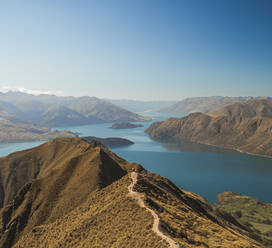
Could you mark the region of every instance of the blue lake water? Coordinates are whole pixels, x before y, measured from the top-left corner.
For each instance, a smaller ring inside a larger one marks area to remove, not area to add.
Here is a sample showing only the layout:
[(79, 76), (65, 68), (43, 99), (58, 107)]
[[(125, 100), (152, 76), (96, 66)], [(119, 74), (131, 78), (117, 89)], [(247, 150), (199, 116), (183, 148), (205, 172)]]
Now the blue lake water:
[[(149, 123), (142, 123), (144, 127), (133, 129), (127, 129), (117, 130), (109, 128), (112, 124), (104, 124), (70, 127), (63, 127), (57, 129), (68, 130), (80, 133), (80, 136), (115, 137), (120, 137), (129, 139), (136, 144), (126, 147), (111, 149), (117, 154), (129, 161), (140, 163), (148, 170), (166, 177), (173, 181), (176, 185), (201, 195), (211, 202), (215, 202), (218, 193), (226, 191), (231, 191), (254, 197), (266, 202), (272, 202), (272, 196), (271, 192), (272, 186), (272, 159), (244, 154), (229, 150), (194, 144), (171, 145), (161, 144), (150, 139), (143, 131), (151, 124)], [(41, 142), (26, 142), (0, 145), (0, 157), (12, 152), (29, 148), (41, 144)], [(147, 113), (155, 118), (154, 122), (168, 118), (168, 116), (154, 113)]]

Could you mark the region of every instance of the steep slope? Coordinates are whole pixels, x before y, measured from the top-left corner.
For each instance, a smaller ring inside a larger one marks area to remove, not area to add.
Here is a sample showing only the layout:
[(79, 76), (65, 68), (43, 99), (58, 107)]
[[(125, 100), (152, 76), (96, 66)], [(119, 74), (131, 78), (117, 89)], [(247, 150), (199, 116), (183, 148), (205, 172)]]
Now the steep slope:
[[(33, 179), (38, 179), (47, 175), (57, 168), (62, 167), (76, 157), (82, 156), (82, 154), (88, 155), (87, 151), (94, 152), (93, 145), (79, 138), (64, 138), (60, 139), (56, 139), (34, 148), (23, 151), (13, 153), (5, 157), (0, 157), (0, 187), (4, 193), (4, 195), (0, 197), (0, 208), (10, 203), (16, 194), (25, 184)], [(106, 149), (114, 158), (116, 160), (121, 163), (125, 162)]]
[(240, 247), (262, 247), (257, 241), (249, 237), (251, 235), (246, 228), (225, 212), (221, 212), (198, 196), (188, 192), (180, 190), (169, 181), (156, 175), (144, 172), (139, 174), (135, 185), (132, 190), (143, 195), (144, 206), (129, 194), (128, 189), (131, 185), (130, 173), (125, 176), (99, 191), (92, 192), (86, 201), (73, 211), (53, 222), (34, 227), (31, 231), (22, 236), (15, 246), (40, 247), (38, 246), (51, 247), (103, 247), (175, 247), (229, 247), (233, 248)]
[[(0, 196), (2, 207), (0, 211), (0, 247), (104, 247), (169, 247), (171, 241), (179, 247), (220, 247), (229, 248), (248, 247), (255, 248), (261, 246), (253, 237), (248, 229), (231, 216), (219, 210), (199, 196), (178, 188), (170, 181), (157, 175), (149, 173), (139, 165), (127, 162), (110, 151), (97, 141), (90, 143), (78, 138), (71, 139), (57, 139), (32, 149), (15, 153), (0, 159)], [(145, 207), (128, 193), (141, 194), (142, 203)]]
[(200, 112), (207, 113), (213, 111), (217, 109), (236, 102), (244, 102), (248, 100), (254, 98), (252, 97), (227, 97), (217, 96), (213, 96), (211, 97), (200, 97), (188, 98), (178, 102), (168, 107), (159, 110), (159, 112), (166, 113), (184, 114), (189, 113)]
[(94, 142), (90, 144), (82, 139), (58, 139), (33, 149), (17, 153), (12, 154), (6, 158), (2, 158), (0, 162), (2, 195), (0, 196), (3, 209), (1, 210), (2, 220), (2, 235), (0, 241), (1, 247), (8, 247), (23, 233), (28, 231), (35, 226), (50, 222), (71, 211), (85, 201), (87, 196), (94, 191), (105, 187), (125, 175), (126, 171), (129, 167), (126, 162), (116, 156), (99, 143)]
[(270, 100), (252, 100), (242, 104), (240, 103), (228, 106), (216, 113), (223, 113), (218, 116), (211, 116), (200, 113), (191, 114), (183, 118), (171, 118), (163, 122), (153, 124), (145, 131), (154, 139), (163, 142), (173, 142), (178, 143), (184, 140), (205, 144), (219, 146), (238, 150), (244, 152), (268, 156), (272, 156), (272, 138), (271, 134), (272, 130), (272, 118), (270, 117), (272, 110), (272, 105)]

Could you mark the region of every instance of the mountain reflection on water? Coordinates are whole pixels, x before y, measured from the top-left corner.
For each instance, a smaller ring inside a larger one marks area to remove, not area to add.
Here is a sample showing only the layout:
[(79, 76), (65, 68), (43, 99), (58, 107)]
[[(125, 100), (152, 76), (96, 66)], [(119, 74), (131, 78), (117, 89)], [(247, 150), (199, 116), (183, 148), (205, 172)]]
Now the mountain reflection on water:
[(241, 153), (235, 150), (217, 147), (209, 145), (201, 144), (188, 141), (185, 141), (185, 140), (177, 144), (162, 144), (163, 147), (169, 151), (173, 151), (190, 152), (209, 152), (216, 153), (234, 155), (232, 154), (237, 154)]

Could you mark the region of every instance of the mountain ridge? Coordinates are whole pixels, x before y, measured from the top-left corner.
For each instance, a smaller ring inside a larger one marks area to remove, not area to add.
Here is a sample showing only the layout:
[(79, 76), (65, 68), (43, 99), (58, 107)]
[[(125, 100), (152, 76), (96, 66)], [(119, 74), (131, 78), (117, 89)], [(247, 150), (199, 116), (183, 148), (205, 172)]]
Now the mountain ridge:
[[(184, 140), (210, 145), (234, 149), (242, 152), (272, 157), (272, 140), (271, 136), (272, 124), (272, 118), (270, 117), (272, 109), (272, 101), (268, 100), (251, 100), (244, 103), (236, 103), (223, 108), (213, 114), (209, 115), (201, 113), (194, 113), (182, 118), (170, 118), (165, 121), (152, 124), (146, 131), (150, 136), (152, 138), (158, 141), (178, 143)], [(243, 106), (243, 111), (233, 111), (238, 106)], [(231, 112), (231, 115), (226, 115), (225, 112)]]
[(148, 172), (140, 165), (128, 162), (116, 155), (96, 140), (90, 143), (78, 138), (64, 138), (51, 141), (34, 148), (14, 153), (0, 159), (0, 198), (2, 206), (0, 210), (0, 248), (19, 247), (120, 247), (168, 247), (167, 243), (151, 229), (154, 217), (134, 200), (128, 197), (128, 189), (131, 184), (131, 172), (138, 173), (138, 178), (133, 186), (133, 190), (143, 195), (144, 204), (156, 214), (160, 220), (159, 228), (162, 233), (173, 240), (181, 246), (189, 247), (214, 247), (221, 244), (225, 247), (261, 247), (246, 227), (239, 223), (229, 215), (225, 214), (199, 196), (176, 187), (170, 180)]
[(262, 99), (260, 100), (250, 100), (246, 102), (239, 102), (225, 106), (225, 107), (221, 108), (209, 113), (209, 115), (217, 117), (218, 116), (239, 117), (247, 118), (258, 117), (272, 117), (272, 100)]
[(210, 97), (197, 97), (187, 98), (176, 103), (166, 108), (161, 109), (158, 111), (164, 113), (187, 114), (197, 112), (208, 113), (212, 112), (220, 108), (222, 108), (230, 104), (238, 102), (245, 102), (252, 99), (272, 99), (271, 97), (256, 97), (248, 96), (244, 97), (212, 96)]
[(69, 97), (50, 95), (33, 95), (24, 93), (10, 92), (0, 94), (0, 102), (4, 103), (0, 109), (0, 116), (4, 116), (9, 120), (15, 119), (26, 124), (34, 124), (42, 126), (52, 127), (73, 125), (77, 125), (101, 123), (113, 122), (132, 121), (146, 121), (151, 119), (134, 113), (133, 113), (111, 103), (95, 97), (90, 97), (86, 96), (82, 97)]

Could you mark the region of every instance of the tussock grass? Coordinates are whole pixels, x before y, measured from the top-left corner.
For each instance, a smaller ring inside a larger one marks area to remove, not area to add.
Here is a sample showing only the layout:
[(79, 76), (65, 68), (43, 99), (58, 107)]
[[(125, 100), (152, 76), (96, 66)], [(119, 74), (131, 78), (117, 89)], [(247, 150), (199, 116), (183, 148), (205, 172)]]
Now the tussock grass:
[(70, 213), (50, 224), (36, 227), (30, 232), (19, 240), (15, 247), (68, 247), (95, 247), (100, 248), (111, 247), (116, 248), (139, 247), (160, 247), (162, 248), (167, 247), (167, 243), (154, 234), (151, 229), (153, 222), (153, 217), (145, 210), (139, 207), (135, 201), (127, 197), (128, 192), (127, 187), (131, 182), (128, 175), (103, 189), (93, 192), (85, 203)]

